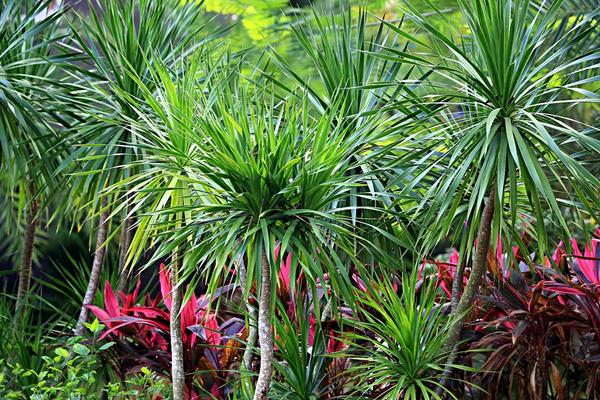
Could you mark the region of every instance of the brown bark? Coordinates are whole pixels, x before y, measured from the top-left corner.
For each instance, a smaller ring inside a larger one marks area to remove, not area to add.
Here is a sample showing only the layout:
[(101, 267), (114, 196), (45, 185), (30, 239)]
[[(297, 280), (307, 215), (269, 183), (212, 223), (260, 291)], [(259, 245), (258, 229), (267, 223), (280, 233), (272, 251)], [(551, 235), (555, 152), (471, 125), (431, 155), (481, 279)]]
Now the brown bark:
[(176, 257), (171, 275), (171, 282), (172, 288), (171, 297), (172, 303), (170, 313), (170, 329), (172, 362), (171, 369), (171, 375), (173, 391), (173, 400), (185, 400), (185, 383), (184, 354), (181, 321), (181, 314), (182, 300), (183, 296), (181, 287), (179, 284), (179, 271), (183, 255), (179, 254)]
[(487, 257), (489, 249), (495, 202), (495, 191), (493, 188), (490, 193), (482, 214), (477, 239), (477, 245), (473, 261), (473, 265), (464, 292), (452, 314), (459, 317), (452, 322), (444, 347), (444, 352), (450, 352), (440, 383), (443, 387), (451, 373), (452, 365), (456, 359), (458, 346), (457, 344), (460, 338), (461, 331), (468, 316), (468, 312), (471, 307), (476, 295), (479, 293), (479, 289), (485, 275), (487, 268)]
[(464, 256), (461, 261), (460, 265), (457, 265), (457, 270), (454, 279), (452, 287), (451, 310), (452, 313), (456, 312), (458, 305), (462, 292), (462, 287), (464, 274), (464, 270), (466, 266), (466, 261)]
[(263, 252), (261, 270), (261, 289), (259, 302), (258, 321), (259, 342), (260, 350), (260, 370), (255, 389), (254, 400), (267, 400), (273, 367), (273, 354), (274, 350), (273, 339), (271, 331), (271, 317), (270, 313), (271, 307), (271, 271), (266, 252)]
[[(82, 336), (85, 331), (84, 323), (87, 322), (89, 311), (87, 307), (89, 305), (93, 302), (98, 285), (106, 251), (106, 247), (104, 245), (107, 236), (109, 212), (106, 210), (101, 213), (99, 223), (94, 257), (90, 277), (80, 313), (75, 330), (75, 335)], [(106, 207), (107, 201), (104, 197), (102, 204), (102, 208)]]
[(32, 274), (32, 261), (35, 238), (35, 234), (38, 224), (39, 202), (36, 198), (31, 200), (27, 214), (27, 222), (24, 240), (24, 244), (19, 275), (19, 281), (17, 293), (17, 301), (16, 305), (18, 314), (24, 311), (24, 305), (23, 301), (29, 292)]

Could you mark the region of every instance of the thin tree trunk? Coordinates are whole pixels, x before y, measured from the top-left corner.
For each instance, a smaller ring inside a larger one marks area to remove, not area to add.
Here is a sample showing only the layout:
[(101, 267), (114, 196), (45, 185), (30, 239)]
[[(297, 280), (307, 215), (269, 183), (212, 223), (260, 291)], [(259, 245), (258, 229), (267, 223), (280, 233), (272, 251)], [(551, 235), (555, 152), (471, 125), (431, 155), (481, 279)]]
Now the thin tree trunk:
[(255, 389), (254, 400), (267, 400), (273, 367), (273, 354), (274, 350), (273, 339), (271, 331), (271, 320), (270, 316), (271, 302), (271, 272), (267, 254), (263, 251), (261, 271), (261, 288), (259, 304), (258, 319), (259, 342), (260, 348), (260, 370)]
[[(27, 221), (21, 264), (17, 294), (17, 300), (16, 305), (17, 311), (17, 315), (24, 311), (25, 306), (23, 302), (29, 292), (32, 273), (32, 260), (35, 238), (35, 234), (38, 223), (39, 201), (35, 198), (31, 200), (27, 214)], [(34, 189), (30, 191), (34, 194)]]
[(454, 279), (452, 287), (451, 310), (452, 313), (455, 313), (458, 306), (459, 302), (462, 292), (462, 288), (465, 266), (466, 268), (466, 259), (464, 256), (461, 261), (460, 265), (457, 265), (457, 270)]
[(126, 264), (127, 258), (133, 235), (132, 231), (134, 222), (134, 217), (130, 198), (128, 196), (128, 205), (126, 208), (126, 213), (121, 235), (120, 242), (119, 269), (120, 273), (117, 288), (118, 291), (126, 291), (129, 281), (129, 272)]
[[(252, 366), (253, 350), (255, 346), (258, 334), (256, 323), (256, 311), (249, 301), (246, 304), (246, 308), (249, 316), (248, 333), (246, 344), (242, 360), (242, 365), (245, 367), (246, 371), (252, 371)], [(243, 255), (238, 257), (238, 268), (240, 279), (240, 285), (244, 291), (245, 290), (247, 279), (247, 273), (243, 258)]]
[(171, 373), (173, 392), (173, 400), (185, 400), (185, 383), (184, 354), (181, 321), (182, 290), (179, 284), (179, 268), (181, 263), (182, 255), (178, 254), (175, 260), (171, 277), (172, 292), (171, 297), (172, 302), (170, 314), (170, 330), (172, 358)]
[(468, 281), (463, 294), (453, 314), (460, 317), (453, 322), (449, 330), (447, 339), (444, 345), (444, 352), (450, 352), (440, 383), (444, 387), (450, 375), (452, 366), (456, 359), (458, 346), (457, 344), (460, 338), (461, 331), (468, 316), (468, 311), (472, 305), (475, 296), (479, 293), (479, 289), (485, 275), (487, 268), (487, 256), (489, 249), (494, 210), (495, 198), (495, 191), (493, 188), (490, 193), (482, 214), (477, 239), (477, 246), (473, 260), (473, 264)]
[[(85, 331), (84, 323), (87, 322), (89, 311), (87, 307), (88, 305), (92, 304), (98, 285), (106, 251), (106, 247), (103, 246), (107, 236), (109, 211), (107, 209), (101, 213), (99, 223), (94, 258), (90, 277), (80, 313), (75, 330), (75, 336), (82, 336)], [(106, 197), (102, 202), (102, 207), (105, 208), (107, 203)]]

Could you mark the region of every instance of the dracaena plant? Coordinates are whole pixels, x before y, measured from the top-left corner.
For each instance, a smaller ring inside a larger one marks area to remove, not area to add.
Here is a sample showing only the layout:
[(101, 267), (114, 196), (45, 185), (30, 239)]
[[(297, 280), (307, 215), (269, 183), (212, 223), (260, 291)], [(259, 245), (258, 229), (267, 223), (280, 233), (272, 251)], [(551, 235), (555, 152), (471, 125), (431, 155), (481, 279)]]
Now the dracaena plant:
[[(71, 173), (73, 189), (69, 202), (75, 209), (99, 218), (95, 255), (89, 283), (76, 329), (81, 335), (87, 315), (86, 305), (92, 301), (98, 282), (99, 272), (103, 264), (105, 243), (117, 233), (108, 231), (110, 222), (119, 212), (122, 217), (121, 254), (120, 261), (122, 272), (121, 287), (125, 286), (127, 275), (124, 267), (132, 234), (136, 211), (131, 206), (129, 187), (122, 186), (121, 191), (111, 193), (110, 199), (102, 191), (117, 182), (121, 182), (140, 171), (145, 165), (136, 162), (142, 156), (143, 151), (132, 128), (138, 116), (137, 104), (129, 99), (144, 97), (143, 89), (154, 90), (154, 80), (151, 69), (155, 63), (174, 63), (212, 35), (204, 34), (203, 13), (196, 2), (188, 4), (175, 0), (157, 2), (146, 0), (133, 1), (112, 0), (104, 2), (88, 1), (90, 16), (78, 18), (81, 29), (76, 29), (74, 46), (85, 56), (83, 63), (71, 65), (82, 95), (70, 99), (72, 107), (79, 111), (79, 122), (63, 146), (76, 146), (62, 166)], [(119, 199), (121, 206), (111, 211), (110, 200)]]
[[(133, 211), (141, 210), (127, 257), (134, 263), (139, 260), (149, 245), (154, 244), (163, 246), (159, 252), (167, 251), (169, 256), (173, 292), (170, 323), (172, 356), (172, 379), (175, 399), (184, 395), (184, 349), (180, 329), (180, 309), (185, 302), (181, 285), (190, 272), (184, 268), (186, 262), (186, 252), (190, 244), (189, 240), (184, 240), (171, 248), (167, 236), (174, 230), (180, 229), (193, 222), (193, 213), (187, 210), (204, 197), (198, 184), (194, 185), (198, 176), (192, 165), (194, 160), (202, 156), (200, 151), (202, 143), (197, 128), (198, 115), (211, 107), (211, 100), (205, 99), (204, 92), (214, 93), (231, 80), (237, 79), (236, 74), (230, 74), (226, 61), (213, 64), (209, 52), (199, 50), (188, 60), (182, 59), (174, 64), (163, 62), (156, 55), (153, 65), (141, 74), (135, 68), (127, 68), (126, 74), (136, 86), (137, 95), (120, 90), (120, 95), (130, 106), (133, 114), (120, 116), (132, 130), (130, 134), (132, 142), (122, 144), (126, 148), (136, 142), (136, 148), (144, 152), (145, 158), (138, 160), (123, 160), (121, 166), (133, 172), (107, 188), (107, 192), (116, 194), (129, 189), (127, 196)], [(122, 203), (113, 205), (116, 210), (126, 207)]]
[(334, 121), (336, 113), (335, 107), (329, 112), (316, 118), (312, 116), (306, 99), (290, 98), (280, 102), (268, 93), (254, 90), (248, 83), (232, 81), (228, 84), (219, 86), (220, 91), (195, 91), (193, 103), (199, 105), (193, 116), (194, 131), (190, 137), (197, 151), (197, 156), (189, 160), (190, 193), (192, 201), (164, 213), (181, 212), (191, 216), (190, 222), (184, 226), (173, 225), (156, 256), (169, 252), (183, 243), (188, 243), (183, 276), (205, 277), (211, 287), (219, 286), (229, 275), (232, 261), (244, 257), (248, 290), (253, 281), (257, 283), (259, 303), (258, 324), (261, 364), (254, 394), (255, 399), (267, 398), (272, 371), (273, 341), (271, 330), (271, 295), (280, 260), (272, 256), (277, 242), (280, 247), (280, 255), (291, 253), (316, 293), (317, 276), (323, 283), (326, 271), (330, 284), (342, 294), (347, 294), (348, 277), (346, 263), (354, 256), (350, 244), (354, 242), (358, 248), (369, 250), (369, 242), (352, 231), (350, 217), (336, 207), (355, 187), (364, 185), (368, 175), (348, 171), (360, 171), (356, 155), (365, 152), (361, 162), (367, 162), (370, 140), (377, 131), (375, 120), (352, 132)]
[[(403, 278), (400, 295), (389, 278), (378, 281), (364, 281), (369, 290), (356, 293), (360, 312), (346, 323), (355, 327), (355, 332), (348, 336), (350, 347), (348, 357), (353, 364), (348, 371), (351, 377), (354, 398), (395, 399), (401, 398), (408, 399), (439, 398), (438, 392), (450, 398), (456, 398), (448, 388), (441, 386), (440, 380), (444, 370), (446, 356), (444, 344), (451, 332), (443, 309), (438, 302), (435, 287), (430, 280), (417, 288), (417, 273)], [(465, 366), (456, 366), (463, 370), (470, 370)]]
[(58, 129), (63, 121), (55, 112), (60, 105), (58, 99), (62, 84), (59, 65), (70, 58), (60, 50), (62, 12), (46, 13), (51, 1), (43, 0), (29, 0), (25, 1), (3, 0), (0, 4), (0, 117), (0, 162), (1, 184), (8, 193), (2, 201), (13, 202), (13, 193), (18, 192), (19, 207), (27, 211), (18, 213), (18, 218), (26, 218), (26, 223), (22, 232), (21, 254), (18, 293), (19, 301), (16, 306), (21, 306), (23, 298), (29, 291), (32, 272), (32, 259), (37, 228), (41, 219), (40, 202), (42, 195), (48, 193), (47, 187), (55, 182), (53, 174), (57, 166), (57, 159), (49, 150), (57, 136)]
[[(344, 5), (338, 13), (324, 13), (315, 9), (290, 26), (295, 39), (306, 55), (309, 63), (305, 71), (300, 71), (295, 64), (289, 62), (274, 49), (270, 53), (283, 76), (278, 85), (290, 91), (299, 90), (308, 98), (315, 114), (327, 114), (333, 106), (336, 110), (335, 120), (346, 127), (349, 135), (363, 123), (368, 124), (373, 116), (380, 118), (385, 129), (381, 129), (379, 141), (373, 141), (373, 151), (381, 152), (378, 162), (362, 165), (363, 172), (372, 174), (369, 185), (361, 189), (355, 188), (347, 199), (351, 218), (377, 219), (377, 212), (370, 214), (369, 207), (375, 203), (384, 204), (390, 208), (392, 218), (382, 220), (370, 235), (381, 250), (378, 257), (396, 261), (403, 258), (403, 249), (414, 247), (415, 232), (399, 204), (394, 202), (388, 192), (389, 183), (396, 173), (383, 167), (389, 149), (386, 145), (396, 137), (409, 135), (420, 122), (419, 116), (427, 108), (405, 100), (412, 97), (414, 89), (432, 72), (417, 73), (412, 63), (386, 56), (385, 46), (401, 46), (404, 50), (411, 45), (409, 40), (390, 29), (382, 22), (370, 21), (367, 11), (363, 9), (356, 12), (350, 7)], [(402, 21), (395, 27), (402, 32)], [(357, 211), (353, 205), (358, 205), (361, 210)], [(294, 85), (288, 84), (289, 79)]]
[[(326, 275), (325, 281), (317, 280), (317, 291), (315, 296), (305, 275), (293, 262), (293, 255), (289, 252), (280, 265), (277, 285), (276, 310), (274, 321), (274, 329), (276, 346), (275, 357), (278, 361), (275, 365), (276, 373), (271, 394), (272, 398), (309, 399), (319, 398), (328, 399), (337, 398), (349, 393), (348, 387), (349, 375), (343, 373), (349, 364), (348, 358), (344, 355), (335, 358), (335, 354), (349, 347), (342, 338), (340, 315), (351, 315), (350, 308), (338, 304), (338, 310), (334, 310), (331, 300), (327, 302), (325, 292), (331, 289)], [(275, 250), (275, 259), (278, 258), (279, 246)], [(352, 274), (353, 281), (357, 279), (355, 274)]]
[[(431, 186), (422, 192), (422, 202), (415, 212), (427, 221), (423, 226), (435, 228), (422, 243), (427, 249), (450, 232), (461, 237), (461, 256), (472, 258), (469, 280), (461, 297), (457, 292), (454, 312), (465, 317), (455, 319), (447, 343), (448, 350), (455, 346), (470, 307), (484, 276), (490, 240), (501, 234), (508, 246), (516, 240), (518, 210), (530, 212), (536, 220), (532, 227), (538, 239), (539, 254), (545, 254), (547, 247), (546, 217), (551, 217), (564, 235), (569, 233), (560, 204), (571, 204), (585, 214), (595, 216), (600, 206), (597, 193), (600, 181), (587, 170), (580, 154), (596, 156), (600, 150), (600, 143), (589, 134), (584, 123), (568, 118), (562, 113), (562, 109), (596, 101), (598, 97), (586, 89), (588, 80), (576, 78), (578, 72), (590, 69), (597, 71), (600, 54), (596, 48), (582, 54), (570, 52), (577, 44), (587, 40), (597, 17), (597, 9), (577, 20), (560, 35), (553, 35), (564, 1), (543, 2), (539, 4), (518, 0), (458, 1), (469, 30), (460, 43), (441, 32), (407, 3), (412, 18), (428, 35), (428, 43), (413, 37), (413, 42), (436, 55), (439, 65), (421, 61), (414, 62), (434, 68), (439, 77), (428, 98), (443, 109), (415, 141), (406, 145), (405, 157), (400, 157), (398, 162), (420, 160), (404, 193), (412, 190), (427, 178)], [(453, 230), (453, 226), (466, 226), (466, 230)]]
[[(349, 124), (359, 124), (367, 119), (354, 118), (359, 115), (379, 112), (385, 105), (386, 97), (400, 99), (399, 94), (410, 91), (412, 65), (376, 56), (382, 54), (386, 45), (393, 45), (399, 37), (382, 23), (375, 23), (375, 28), (369, 28), (368, 15), (365, 10), (355, 13), (348, 7), (339, 14), (324, 14), (314, 11), (291, 26), (292, 31), (299, 45), (306, 53), (310, 63), (306, 73), (302, 73), (274, 50), (270, 53), (283, 73), (291, 79), (304, 91), (317, 112), (324, 113), (332, 106), (339, 107), (337, 118)], [(338, 100), (341, 105), (335, 105)], [(317, 79), (309, 75), (316, 75)]]

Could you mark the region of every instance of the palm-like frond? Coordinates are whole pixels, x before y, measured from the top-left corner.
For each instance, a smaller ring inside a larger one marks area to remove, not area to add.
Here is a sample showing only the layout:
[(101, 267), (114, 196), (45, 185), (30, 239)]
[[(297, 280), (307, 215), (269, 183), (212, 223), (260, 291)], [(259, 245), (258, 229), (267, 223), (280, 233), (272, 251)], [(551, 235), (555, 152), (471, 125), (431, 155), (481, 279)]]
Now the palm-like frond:
[[(163, 244), (155, 259), (170, 254), (182, 243), (193, 241), (186, 263), (194, 267), (186, 272), (191, 275), (198, 265), (204, 266), (204, 273), (215, 285), (228, 274), (228, 265), (237, 254), (246, 254), (255, 263), (249, 263), (248, 282), (256, 277), (254, 268), (264, 252), (272, 259), (275, 242), (281, 242), (283, 253), (289, 247), (300, 253), (310, 276), (323, 278), (325, 267), (334, 278), (347, 268), (337, 254), (325, 251), (334, 242), (353, 255), (351, 236), (359, 247), (367, 247), (367, 240), (352, 232), (352, 221), (342, 203), (355, 187), (365, 186), (371, 175), (355, 173), (359, 160), (367, 160), (373, 123), (352, 131), (334, 121), (335, 111), (313, 119), (308, 101), (292, 100), (278, 104), (275, 99), (255, 91), (247, 83), (241, 83), (239, 73), (220, 66), (223, 72), (217, 73), (201, 69), (210, 62), (206, 61), (186, 63), (182, 78), (173, 78), (167, 69), (155, 69), (155, 92), (136, 77), (143, 94), (136, 132), (146, 155), (137, 174), (116, 184), (113, 189), (126, 184), (136, 193), (133, 203), (144, 213), (133, 246), (131, 257), (137, 259), (153, 237)], [(181, 203), (171, 204), (174, 180), (181, 184)], [(321, 257), (333, 257), (324, 264), (314, 261), (314, 249), (322, 249)]]
[(0, 101), (0, 167), (5, 175), (11, 177), (14, 186), (20, 186), (21, 191), (28, 193), (30, 184), (36, 182), (34, 187), (39, 188), (50, 181), (53, 169), (52, 160), (46, 152), (54, 140), (55, 128), (52, 123), (61, 121), (54, 118), (53, 93), (60, 91), (61, 84), (60, 71), (56, 65), (65, 60), (65, 54), (57, 50), (60, 40), (59, 21), (62, 16), (62, 11), (47, 15), (45, 11), (50, 2), (43, 0), (5, 0), (0, 2)]
[(412, 99), (416, 88), (430, 73), (422, 73), (415, 79), (414, 61), (420, 59), (416, 57), (410, 61), (388, 56), (384, 49), (396, 46), (403, 46), (399, 53), (408, 56), (409, 36), (396, 34), (401, 30), (402, 22), (392, 30), (383, 23), (369, 25), (366, 10), (355, 13), (348, 7), (344, 7), (340, 15), (332, 14), (323, 15), (315, 10), (310, 17), (302, 18), (290, 27), (300, 47), (308, 57), (310, 74), (306, 76), (274, 50), (272, 53), (275, 63), (283, 71), (284, 78), (276, 84), (286, 89), (287, 81), (292, 81), (309, 100), (315, 114), (326, 114), (336, 109), (335, 120), (349, 130), (361, 129), (360, 124), (371, 125), (373, 117), (379, 121), (378, 128), (372, 131), (372, 151), (379, 153), (372, 164), (361, 163), (362, 172), (371, 175), (368, 186), (360, 190), (353, 188), (352, 195), (346, 198), (347, 211), (354, 220), (359, 216), (358, 208), (362, 208), (362, 217), (369, 219), (378, 218), (368, 212), (368, 208), (374, 205), (388, 207), (392, 218), (380, 221), (379, 230), (368, 234), (372, 239), (379, 240), (379, 246), (397, 261), (402, 258), (402, 249), (395, 243), (386, 242), (380, 231), (394, 232), (408, 248), (412, 247), (415, 232), (408, 226), (404, 211), (391, 200), (387, 189), (392, 172), (383, 167), (383, 163), (391, 148), (389, 144), (399, 136), (404, 137), (410, 135), (424, 110)]
[(317, 75), (318, 80), (299, 71), (274, 50), (272, 54), (277, 64), (285, 74), (306, 93), (317, 111), (323, 113), (332, 105), (339, 104), (339, 118), (358, 124), (362, 119), (353, 118), (360, 114), (369, 114), (383, 107), (385, 93), (391, 90), (401, 93), (406, 87), (397, 84), (408, 78), (411, 67), (403, 68), (403, 63), (373, 56), (382, 52), (383, 47), (394, 45), (397, 37), (381, 24), (374, 31), (368, 28), (366, 11), (361, 11), (356, 18), (349, 8), (342, 12), (340, 17), (334, 14), (323, 16), (314, 10), (310, 18), (303, 18), (291, 25), (292, 31), (300, 47), (306, 54), (310, 63), (309, 72)]
[(75, 66), (75, 75), (81, 80), (82, 96), (72, 99), (75, 108), (80, 110), (82, 123), (77, 125), (67, 145), (77, 146), (63, 166), (72, 172), (75, 192), (73, 199), (79, 207), (89, 204), (99, 207), (99, 202), (95, 195), (107, 186), (137, 173), (122, 166), (126, 165), (140, 166), (134, 162), (142, 156), (142, 151), (136, 147), (137, 136), (132, 128), (138, 113), (130, 99), (138, 99), (144, 96), (141, 86), (146, 86), (150, 92), (154, 90), (152, 73), (153, 63), (164, 61), (172, 64), (179, 58), (192, 52), (196, 46), (219, 35), (222, 30), (204, 34), (206, 25), (201, 9), (197, 3), (185, 4), (175, 0), (157, 2), (148, 0), (134, 1), (111, 0), (104, 2), (89, 2), (90, 16), (81, 19), (82, 26), (81, 33), (75, 33), (75, 42), (87, 59), (83, 65)]
[[(147, 249), (155, 244), (166, 229), (190, 223), (190, 214), (182, 213), (180, 207), (189, 206), (196, 201), (192, 183), (196, 181), (197, 173), (192, 168), (195, 159), (201, 156), (197, 122), (198, 116), (206, 106), (210, 109), (211, 97), (220, 90), (219, 86), (231, 79), (227, 67), (228, 61), (214, 62), (207, 51), (200, 50), (189, 59), (181, 59), (171, 66), (157, 62), (149, 71), (151, 83), (146, 82), (134, 69), (127, 72), (138, 87), (140, 98), (124, 92), (120, 94), (130, 103), (136, 114), (132, 117), (123, 116), (131, 128), (133, 143), (122, 143), (121, 148), (135, 147), (145, 154), (144, 158), (123, 163), (123, 167), (128, 168), (132, 173), (108, 187), (107, 192), (119, 193), (125, 188), (129, 188), (133, 212), (140, 212), (128, 259), (135, 264)], [(112, 206), (115, 214), (126, 206), (119, 199)], [(240, 79), (235, 74), (232, 79)]]
[[(300, 317), (296, 323), (288, 316), (284, 308), (279, 301), (276, 305), (280, 307), (281, 321), (275, 321), (274, 329), (278, 337), (277, 341), (278, 353), (282, 360), (274, 366), (283, 379), (273, 382), (273, 391), (271, 395), (273, 399), (308, 400), (320, 396), (325, 396), (326, 391), (327, 368), (331, 361), (327, 358), (326, 347), (326, 336), (318, 323), (311, 327), (309, 312), (298, 310)], [(297, 307), (302, 309), (302, 304)], [(311, 335), (313, 339), (311, 344)]]
[[(600, 182), (572, 154), (577, 150), (598, 155), (600, 143), (590, 135), (586, 125), (562, 115), (561, 109), (598, 101), (598, 96), (585, 86), (596, 81), (600, 55), (596, 46), (581, 54), (574, 54), (569, 50), (590, 38), (598, 10), (575, 20), (569, 27), (556, 34), (556, 23), (564, 1), (546, 2), (541, 6), (532, 8), (528, 1), (460, 1), (471, 33), (459, 45), (416, 14), (411, 17), (432, 36), (433, 45), (422, 44), (442, 55), (449, 54), (444, 63), (435, 67), (440, 78), (435, 95), (431, 95), (432, 101), (444, 106), (445, 112), (414, 143), (409, 158), (421, 158), (423, 164), (414, 175), (418, 177), (433, 173), (437, 177), (425, 195), (419, 211), (428, 210), (425, 214), (431, 218), (430, 226), (436, 228), (430, 245), (447, 234), (453, 226), (462, 226), (462, 222), (469, 221), (469, 239), (464, 241), (471, 249), (485, 197), (493, 193), (497, 202), (493, 238), (503, 231), (513, 237), (519, 210), (532, 210), (542, 255), (546, 248), (545, 209), (552, 214), (564, 232), (569, 229), (561, 213), (561, 206), (575, 205), (591, 215), (596, 215), (600, 205), (597, 192)], [(576, 78), (583, 71), (596, 71), (593, 77), (585, 79)]]
[(276, 242), (281, 243), (281, 252), (292, 251), (309, 276), (325, 281), (324, 273), (328, 272), (333, 284), (341, 288), (349, 281), (344, 260), (335, 252), (341, 248), (352, 259), (352, 243), (355, 238), (360, 248), (367, 248), (369, 243), (352, 232), (352, 221), (338, 205), (354, 188), (365, 184), (366, 177), (347, 173), (356, 166), (353, 156), (368, 149), (369, 129), (350, 133), (332, 122), (334, 113), (312, 120), (307, 101), (275, 104), (274, 99), (253, 91), (244, 85), (234, 85), (229, 88), (221, 86), (221, 91), (214, 102), (201, 95), (200, 101), (209, 106), (199, 108), (194, 120), (196, 156), (190, 159), (188, 174), (193, 204), (163, 212), (185, 212), (191, 215), (191, 222), (178, 232), (167, 231), (170, 239), (158, 255), (170, 253), (177, 244), (192, 238), (193, 242), (187, 260), (193, 268), (186, 273), (191, 274), (198, 265), (202, 266), (201, 274), (217, 286), (229, 273), (229, 264), (239, 253), (248, 256), (248, 283), (257, 277), (256, 270), (264, 253), (275, 267), (272, 259)]

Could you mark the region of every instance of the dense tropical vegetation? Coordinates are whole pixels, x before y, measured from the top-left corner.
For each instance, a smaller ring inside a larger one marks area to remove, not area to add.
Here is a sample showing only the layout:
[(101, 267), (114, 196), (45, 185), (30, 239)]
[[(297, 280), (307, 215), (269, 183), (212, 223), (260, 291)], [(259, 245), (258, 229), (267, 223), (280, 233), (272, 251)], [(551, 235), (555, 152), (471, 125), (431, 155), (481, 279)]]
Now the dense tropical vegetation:
[(0, 0), (0, 399), (301, 399), (600, 399), (600, 129), (599, 124), (600, 4), (593, 0), (429, 0), (373, 2), (117, 0), (90, 1)]

